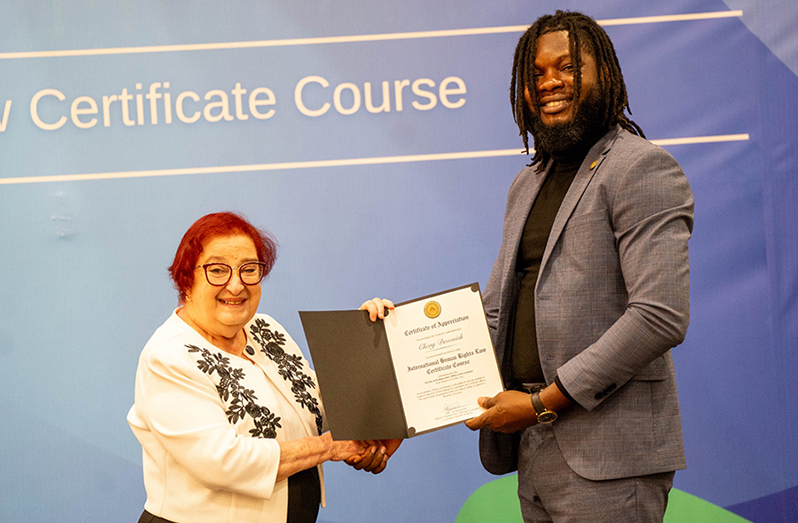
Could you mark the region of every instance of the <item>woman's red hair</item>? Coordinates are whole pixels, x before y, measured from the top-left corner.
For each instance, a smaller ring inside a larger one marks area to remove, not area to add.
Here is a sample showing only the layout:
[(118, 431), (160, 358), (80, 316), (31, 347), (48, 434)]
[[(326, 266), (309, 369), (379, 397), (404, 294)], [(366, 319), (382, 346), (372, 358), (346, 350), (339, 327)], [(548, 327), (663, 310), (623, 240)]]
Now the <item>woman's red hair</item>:
[(241, 215), (230, 212), (219, 212), (205, 215), (192, 224), (184, 235), (178, 247), (172, 264), (168, 270), (179, 293), (180, 304), (185, 302), (187, 292), (193, 285), (196, 265), (207, 241), (214, 238), (242, 234), (251, 238), (255, 246), (259, 261), (266, 263), (265, 274), (270, 272), (276, 259), (276, 241), (268, 231), (258, 229), (251, 224)]

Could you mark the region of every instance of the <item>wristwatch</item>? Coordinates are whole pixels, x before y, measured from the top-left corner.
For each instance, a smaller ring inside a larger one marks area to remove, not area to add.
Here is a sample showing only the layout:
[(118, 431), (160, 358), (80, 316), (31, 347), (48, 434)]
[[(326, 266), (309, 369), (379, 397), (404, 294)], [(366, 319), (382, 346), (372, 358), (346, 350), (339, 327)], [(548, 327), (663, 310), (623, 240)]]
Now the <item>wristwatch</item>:
[(551, 423), (555, 421), (558, 416), (556, 412), (548, 410), (543, 404), (537, 391), (531, 395), (531, 402), (536, 413), (538, 423)]

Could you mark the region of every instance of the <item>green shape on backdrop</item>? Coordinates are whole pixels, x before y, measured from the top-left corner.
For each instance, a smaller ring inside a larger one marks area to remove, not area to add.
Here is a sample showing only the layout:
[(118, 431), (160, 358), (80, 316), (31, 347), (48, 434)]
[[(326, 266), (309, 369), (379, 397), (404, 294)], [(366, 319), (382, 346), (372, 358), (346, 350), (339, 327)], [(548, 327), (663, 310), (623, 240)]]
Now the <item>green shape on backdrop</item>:
[(483, 485), (470, 495), (459, 512), (454, 523), (482, 523), (486, 522), (497, 523), (523, 523), (517, 492), (518, 482), (516, 473), (495, 480)]
[(688, 523), (692, 522), (711, 523), (751, 523), (750, 521), (707, 501), (675, 488), (670, 491), (668, 506), (663, 523)]
[[(497, 479), (482, 486), (467, 499), (456, 518), (455, 523), (523, 523), (517, 493), (517, 475), (514, 474)], [(677, 489), (672, 489), (669, 496), (668, 508), (663, 523), (750, 523), (749, 521), (707, 501)]]

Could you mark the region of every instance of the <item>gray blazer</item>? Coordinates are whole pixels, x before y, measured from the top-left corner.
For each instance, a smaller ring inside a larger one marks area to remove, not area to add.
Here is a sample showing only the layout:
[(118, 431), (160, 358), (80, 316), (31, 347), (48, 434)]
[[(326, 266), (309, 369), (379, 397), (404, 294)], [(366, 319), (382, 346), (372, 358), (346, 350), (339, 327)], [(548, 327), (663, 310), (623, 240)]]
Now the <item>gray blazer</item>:
[[(535, 291), (536, 325), (541, 365), (548, 384), (558, 375), (567, 392), (578, 402), (553, 423), (553, 433), (568, 465), (580, 476), (593, 480), (637, 476), (685, 468), (680, 416), (671, 349), (683, 341), (689, 321), (689, 278), (688, 245), (693, 223), (693, 194), (679, 164), (666, 151), (616, 126), (590, 149), (560, 207), (546, 246)], [(503, 366), (510, 311), (515, 300), (515, 269), (517, 252), (527, 216), (546, 175), (528, 167), (521, 171), (509, 189), (502, 244), (484, 293), (484, 302), (498, 360)], [(512, 438), (483, 428), (480, 437), (480, 455), (486, 469), (499, 475), (516, 469)]]

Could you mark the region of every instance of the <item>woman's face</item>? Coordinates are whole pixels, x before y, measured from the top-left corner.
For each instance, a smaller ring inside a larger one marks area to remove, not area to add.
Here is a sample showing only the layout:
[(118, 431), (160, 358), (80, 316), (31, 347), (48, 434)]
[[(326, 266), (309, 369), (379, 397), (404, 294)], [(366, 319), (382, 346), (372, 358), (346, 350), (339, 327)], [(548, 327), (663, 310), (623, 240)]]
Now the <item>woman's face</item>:
[(254, 243), (249, 236), (237, 234), (236, 235), (216, 237), (207, 241), (197, 261), (196, 266), (214, 262), (225, 263), (234, 269), (229, 282), (222, 286), (214, 286), (208, 283), (203, 267), (195, 269), (194, 283), (187, 293), (184, 309), (194, 323), (209, 334), (229, 338), (234, 337), (255, 314), (261, 297), (261, 285), (246, 285), (241, 282), (238, 267), (247, 262), (259, 261)]

